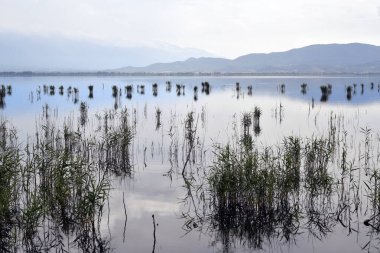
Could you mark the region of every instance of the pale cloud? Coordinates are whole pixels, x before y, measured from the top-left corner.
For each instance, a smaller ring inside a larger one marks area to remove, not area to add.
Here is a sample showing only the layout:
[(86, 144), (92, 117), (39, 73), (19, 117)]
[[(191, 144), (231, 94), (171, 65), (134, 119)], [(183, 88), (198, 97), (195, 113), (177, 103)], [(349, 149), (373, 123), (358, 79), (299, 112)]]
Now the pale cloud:
[(310, 44), (338, 42), (338, 43), (359, 42), (376, 44), (380, 39), (380, 34), (378, 30), (380, 26), (380, 9), (378, 0), (355, 0), (351, 1), (333, 0), (292, 0), (286, 1), (264, 0), (211, 0), (207, 1), (195, 0), (143, 0), (139, 1), (125, 0), (64, 0), (0, 0), (0, 30), (24, 33), (54, 35), (95, 40), (101, 43), (121, 45), (141, 45), (161, 43), (169, 43), (184, 47), (200, 48), (222, 56), (234, 57), (251, 52), (262, 52), (279, 51)]

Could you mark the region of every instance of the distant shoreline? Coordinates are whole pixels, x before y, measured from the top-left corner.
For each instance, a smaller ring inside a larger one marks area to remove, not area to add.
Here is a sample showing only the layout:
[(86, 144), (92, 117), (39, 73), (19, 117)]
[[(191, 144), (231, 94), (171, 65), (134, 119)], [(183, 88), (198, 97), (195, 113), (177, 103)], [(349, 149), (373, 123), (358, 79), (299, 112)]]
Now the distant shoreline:
[(28, 77), (57, 76), (97, 76), (101, 77), (116, 76), (176, 76), (192, 76), (196, 77), (207, 76), (213, 77), (224, 76), (250, 76), (255, 77), (276, 76), (280, 77), (293, 76), (298, 76), (333, 77), (342, 77), (357, 76), (361, 77), (366, 76), (380, 76), (380, 73), (314, 73), (291, 73), (293, 72), (276, 73), (218, 73), (186, 72), (161, 73), (133, 72), (135, 73), (113, 72), (102, 71), (84, 72), (44, 72), (24, 71), (18, 72), (9, 71), (5, 72), (0, 72), (0, 77)]

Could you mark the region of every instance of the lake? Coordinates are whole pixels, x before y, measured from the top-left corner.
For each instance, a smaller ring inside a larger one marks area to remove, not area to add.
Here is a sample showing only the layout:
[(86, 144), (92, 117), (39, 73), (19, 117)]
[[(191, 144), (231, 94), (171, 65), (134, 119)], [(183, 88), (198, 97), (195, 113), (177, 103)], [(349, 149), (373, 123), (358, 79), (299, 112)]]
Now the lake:
[(1, 93), (0, 109), (1, 127), (0, 246), (3, 252), (289, 252), (377, 252), (380, 244), (380, 76), (353, 76), (339, 77), (288, 76), (188, 77), (174, 76), (142, 77), (79, 77), (75, 76), (29, 77), (0, 77)]

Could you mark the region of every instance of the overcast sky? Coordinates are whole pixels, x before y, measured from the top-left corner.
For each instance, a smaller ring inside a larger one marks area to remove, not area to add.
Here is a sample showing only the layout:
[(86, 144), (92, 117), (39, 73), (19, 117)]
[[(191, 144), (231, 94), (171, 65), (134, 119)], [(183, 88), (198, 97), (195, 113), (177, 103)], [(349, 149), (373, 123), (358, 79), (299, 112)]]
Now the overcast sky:
[(90, 40), (105, 44), (126, 45), (159, 45), (167, 43), (183, 47), (191, 47), (205, 50), (217, 55), (231, 58), (248, 53), (280, 51), (317, 43), (334, 43), (360, 42), (380, 45), (380, 0), (290, 0), (286, 1), (276, 0), (124, 0), (0, 0), (0, 31), (56, 36)]

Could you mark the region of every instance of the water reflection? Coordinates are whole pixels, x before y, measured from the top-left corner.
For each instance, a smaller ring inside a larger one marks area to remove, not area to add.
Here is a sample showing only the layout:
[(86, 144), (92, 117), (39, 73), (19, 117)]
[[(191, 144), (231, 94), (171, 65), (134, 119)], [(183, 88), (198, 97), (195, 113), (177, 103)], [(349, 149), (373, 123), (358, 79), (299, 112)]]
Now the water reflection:
[[(373, 194), (378, 193), (378, 169), (367, 171), (366, 177), (361, 179), (354, 176), (358, 169), (352, 167), (354, 161), (347, 161), (348, 155), (347, 132), (341, 132), (340, 125), (343, 119), (332, 115), (329, 122), (330, 127), (326, 137), (313, 137), (309, 139), (302, 139), (292, 136), (284, 139), (280, 146), (259, 147), (254, 142), (249, 130), (252, 123), (249, 112), (242, 116), (243, 137), (237, 141), (238, 145), (216, 146), (213, 166), (203, 174), (198, 172), (194, 175), (205, 175), (206, 181), (196, 176), (184, 177), (185, 186), (188, 200), (182, 201), (191, 207), (181, 216), (184, 221), (184, 228), (188, 233), (194, 229), (208, 233), (216, 243), (221, 242), (223, 252), (232, 252), (236, 246), (252, 250), (266, 250), (268, 245), (275, 243), (292, 245), (305, 232), (314, 238), (322, 241), (340, 225), (350, 233), (358, 232), (351, 223), (358, 223), (354, 217), (358, 217), (361, 209), (366, 208), (371, 217), (362, 223), (370, 228), (370, 235), (379, 233), (379, 202)], [(371, 129), (363, 129), (365, 147), (363, 159), (371, 159), (367, 156), (371, 152)], [(333, 175), (335, 163), (340, 165), (341, 176)], [(359, 193), (361, 181), (368, 195), (364, 196)], [(367, 243), (362, 249), (372, 250), (371, 244)], [(370, 202), (372, 207), (365, 207)]]
[[(1, 192), (7, 211), (0, 215), (3, 249), (19, 248), (25, 251), (60, 250), (107, 252), (112, 248), (114, 252), (178, 251), (216, 251), (233, 252), (269, 250), (279, 252), (288, 249), (300, 252), (310, 251), (315, 238), (318, 250), (328, 247), (341, 249), (343, 244), (354, 246), (346, 252), (356, 252), (360, 249), (377, 252), (380, 225), (378, 189), (378, 94), (367, 80), (325, 80), (301, 78), (295, 80), (226, 78), (179, 78), (151, 78), (99, 79), (75, 79), (32, 81), (12, 86), (12, 96), (5, 95), (7, 106), (0, 113), (22, 131), (7, 131), (18, 137), (11, 153), (11, 134), (6, 134), (7, 151), (0, 152), (6, 168), (16, 163), (18, 170), (4, 170)], [(51, 95), (50, 83), (60, 83), (65, 96)], [(328, 99), (325, 103), (314, 102), (321, 94), (320, 84), (326, 84)], [(366, 84), (367, 89), (363, 96), (355, 96), (354, 82)], [(27, 118), (31, 123), (36, 121), (39, 144), (35, 143), (34, 124), (24, 124)], [(36, 100), (43, 83), (47, 84), (47, 93)], [(286, 83), (286, 93), (281, 93), (279, 83)], [(239, 101), (235, 98), (237, 80), (239, 84)], [(345, 233), (335, 242), (328, 239), (341, 234)], [(9, 159), (10, 155), (21, 160), (21, 164)], [(329, 93), (328, 83), (332, 83), (334, 91)], [(307, 83), (306, 91), (303, 95), (302, 85)], [(351, 86), (351, 100), (346, 100)], [(94, 98), (89, 99), (91, 85)], [(18, 230), (17, 240), (11, 239)], [(187, 86), (188, 97), (183, 92)]]

